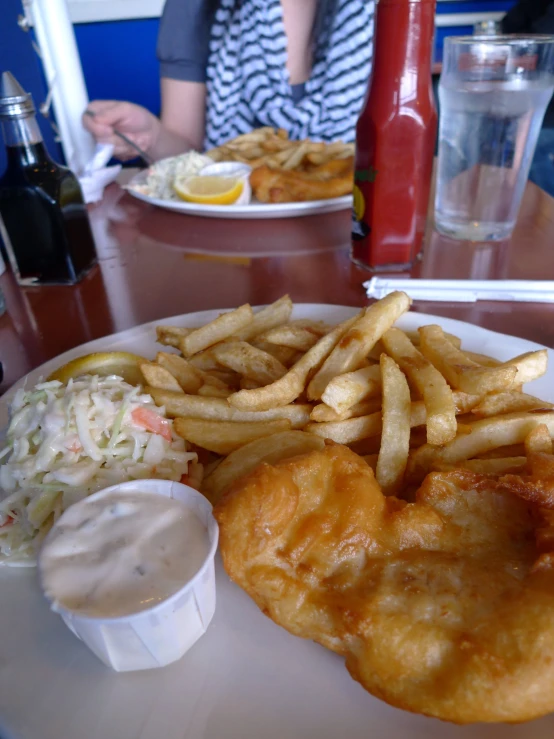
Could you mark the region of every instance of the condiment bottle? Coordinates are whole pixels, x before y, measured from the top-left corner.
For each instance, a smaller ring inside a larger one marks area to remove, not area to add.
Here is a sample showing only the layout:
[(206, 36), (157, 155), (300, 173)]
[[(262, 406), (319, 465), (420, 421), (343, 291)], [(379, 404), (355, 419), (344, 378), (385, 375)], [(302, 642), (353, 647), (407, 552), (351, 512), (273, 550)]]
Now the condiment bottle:
[(77, 178), (70, 170), (55, 163), (47, 152), (35, 116), (35, 110), (31, 95), (26, 93), (8, 71), (2, 75), (0, 86), (0, 120), (7, 149), (7, 167), (0, 180), (0, 239), (18, 282), (23, 285), (43, 283), (62, 284), (73, 284), (79, 281), (96, 262), (95, 248), (86, 208)]
[(421, 251), (427, 213), (436, 139), (437, 117), (431, 79), (431, 63), (434, 32), (435, 0), (379, 0), (377, 7), (372, 81), (357, 126), (353, 221), (352, 226), (352, 260), (375, 271), (397, 271), (411, 267)]

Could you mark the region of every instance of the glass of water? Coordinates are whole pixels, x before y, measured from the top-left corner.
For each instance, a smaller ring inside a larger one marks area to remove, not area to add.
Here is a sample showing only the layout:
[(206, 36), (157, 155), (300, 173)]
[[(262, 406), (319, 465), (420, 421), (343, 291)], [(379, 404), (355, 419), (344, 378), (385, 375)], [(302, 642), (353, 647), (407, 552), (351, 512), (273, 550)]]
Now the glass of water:
[(502, 240), (509, 237), (514, 227), (545, 111), (554, 91), (554, 36), (475, 36), (446, 38), (439, 89), (440, 109), (438, 171), (435, 207), (435, 227), (442, 233), (457, 239), (480, 241)]

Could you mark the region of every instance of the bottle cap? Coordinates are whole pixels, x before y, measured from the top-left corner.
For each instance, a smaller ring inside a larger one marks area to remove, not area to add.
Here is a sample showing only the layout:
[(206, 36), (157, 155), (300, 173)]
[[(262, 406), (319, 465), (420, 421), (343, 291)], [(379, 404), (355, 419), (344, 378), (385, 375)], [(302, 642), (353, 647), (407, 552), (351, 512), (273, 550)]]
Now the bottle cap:
[(24, 91), (13, 75), (8, 70), (2, 74), (0, 81), (0, 120), (10, 118), (23, 118), (35, 114), (35, 109), (31, 94)]

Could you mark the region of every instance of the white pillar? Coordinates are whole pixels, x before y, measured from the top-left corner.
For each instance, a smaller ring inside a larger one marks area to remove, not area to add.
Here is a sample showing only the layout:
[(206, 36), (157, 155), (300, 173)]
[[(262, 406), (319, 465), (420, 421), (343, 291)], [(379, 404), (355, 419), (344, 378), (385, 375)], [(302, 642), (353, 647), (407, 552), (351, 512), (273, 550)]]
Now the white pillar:
[(52, 98), (55, 115), (67, 164), (76, 173), (82, 172), (84, 166), (92, 157), (94, 150), (94, 139), (81, 125), (81, 115), (89, 102), (78, 50), (66, 0), (33, 0), (26, 5), (31, 9), (32, 20), (41, 54), (48, 87), (52, 89)]

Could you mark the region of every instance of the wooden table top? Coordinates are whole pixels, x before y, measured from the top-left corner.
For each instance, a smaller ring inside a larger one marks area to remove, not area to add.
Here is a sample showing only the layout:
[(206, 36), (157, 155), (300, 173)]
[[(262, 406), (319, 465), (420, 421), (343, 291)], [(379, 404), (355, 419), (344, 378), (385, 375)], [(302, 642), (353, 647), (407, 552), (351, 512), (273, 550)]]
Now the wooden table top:
[[(4, 367), (3, 390), (40, 363), (82, 343), (153, 320), (187, 312), (216, 308), (231, 308), (246, 302), (263, 305), (287, 293), (296, 301), (362, 306), (368, 302), (361, 283), (372, 275), (350, 263), (350, 212), (277, 220), (221, 220), (187, 216), (152, 207), (135, 200), (115, 184), (107, 189), (103, 201), (90, 210), (100, 262), (78, 286), (19, 288), (9, 272), (0, 277), (8, 311), (0, 318), (0, 359)], [(429, 227), (423, 260), (411, 275), (428, 278), (519, 279), (554, 279), (554, 199), (529, 182), (526, 189), (516, 229), (511, 240), (495, 244), (458, 242), (442, 236)], [(413, 304), (416, 311), (450, 317), (554, 347), (554, 304), (491, 303), (459, 304), (420, 301)]]

